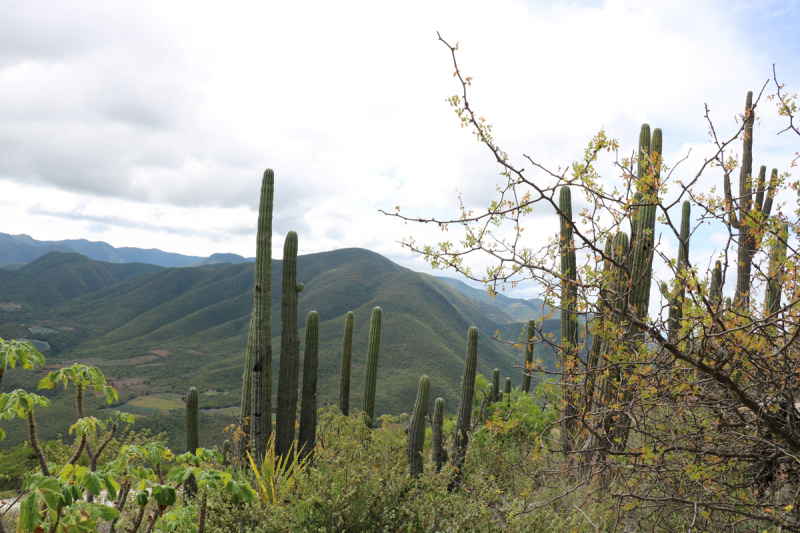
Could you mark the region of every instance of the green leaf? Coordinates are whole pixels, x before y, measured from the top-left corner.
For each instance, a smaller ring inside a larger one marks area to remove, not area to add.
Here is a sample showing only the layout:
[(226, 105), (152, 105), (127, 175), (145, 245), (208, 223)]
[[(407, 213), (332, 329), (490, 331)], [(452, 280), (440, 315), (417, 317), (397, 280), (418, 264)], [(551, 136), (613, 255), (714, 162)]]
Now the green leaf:
[(172, 487), (167, 485), (155, 485), (152, 492), (153, 498), (157, 501), (159, 505), (168, 506), (174, 504), (177, 498), (176, 490)]
[(141, 491), (136, 495), (135, 499), (136, 505), (139, 507), (143, 507), (147, 505), (149, 498), (149, 494), (145, 491)]
[(119, 516), (120, 512), (116, 509), (104, 505), (98, 506), (98, 514), (102, 519), (107, 521), (111, 521), (115, 519)]
[(86, 490), (97, 497), (100, 493), (102, 488), (101, 483), (101, 478), (95, 473), (90, 471), (85, 473), (82, 480), (82, 484), (86, 489)]
[(227, 483), (226, 490), (232, 497), (234, 505), (242, 502), (248, 503), (254, 500), (257, 495), (247, 482), (239, 482), (232, 480)]
[(18, 529), (24, 531), (33, 531), (41, 520), (41, 517), (39, 513), (39, 495), (38, 491), (32, 491), (22, 501), (20, 505), (20, 514), (18, 524)]

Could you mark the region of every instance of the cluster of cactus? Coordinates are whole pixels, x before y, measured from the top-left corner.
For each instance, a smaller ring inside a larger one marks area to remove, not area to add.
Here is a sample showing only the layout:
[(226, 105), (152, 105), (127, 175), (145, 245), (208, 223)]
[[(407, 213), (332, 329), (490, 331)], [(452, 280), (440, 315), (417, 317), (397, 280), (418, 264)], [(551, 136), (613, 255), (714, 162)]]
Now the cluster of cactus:
[(753, 159), (752, 155), (753, 141), (753, 127), (755, 119), (755, 111), (753, 107), (753, 92), (747, 92), (745, 107), (743, 152), (740, 168), (738, 201), (732, 197), (730, 177), (726, 171), (724, 178), (724, 192), (729, 211), (729, 222), (732, 227), (739, 230), (737, 282), (734, 303), (745, 307), (749, 301), (752, 263), (752, 258), (758, 249), (760, 242), (760, 238), (752, 226), (758, 226), (770, 216), (773, 200), (773, 196), (778, 180), (778, 169), (772, 169), (769, 185), (765, 187), (766, 183), (766, 167), (762, 165), (755, 187), (752, 178)]
[[(274, 194), (274, 172), (268, 168), (263, 175), (259, 210), (256, 261), (254, 272), (254, 305), (250, 324), (243, 379), (241, 419), (256, 464), (260, 466), (272, 433), (272, 386), (271, 316), (271, 276), (272, 218)], [(298, 295), (303, 289), (303, 283), (297, 283), (297, 266), (298, 238), (296, 232), (290, 231), (286, 236), (284, 247), (281, 310), (282, 323), (280, 368), (278, 384), (275, 445), (277, 454), (283, 456), (292, 452), (294, 443), (299, 372), (299, 339), (297, 323)], [(307, 455), (313, 449), (316, 427), (316, 389), (318, 358), (318, 315), (313, 311), (309, 314), (306, 335), (306, 351), (304, 365), (303, 402), (301, 414), (301, 447)], [(243, 455), (248, 442), (243, 442), (239, 455)]]

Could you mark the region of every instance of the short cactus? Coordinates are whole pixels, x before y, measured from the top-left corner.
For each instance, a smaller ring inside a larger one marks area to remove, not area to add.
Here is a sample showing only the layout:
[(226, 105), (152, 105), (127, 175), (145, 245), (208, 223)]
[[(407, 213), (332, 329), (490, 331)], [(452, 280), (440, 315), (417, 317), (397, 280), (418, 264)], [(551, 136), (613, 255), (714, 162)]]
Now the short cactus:
[(437, 398), (435, 402), (432, 429), (432, 459), (435, 465), (436, 472), (439, 472), (445, 460), (445, 452), (443, 448), (443, 427), (444, 398)]
[(511, 395), (512, 385), (510, 376), (505, 378), (503, 397), (509, 405), (511, 401)]
[(380, 307), (375, 307), (372, 312), (370, 326), (368, 350), (364, 381), (364, 388), (362, 410), (365, 414), (365, 423), (368, 427), (372, 428), (374, 424), (377, 371), (380, 346), (381, 324), (382, 313)]
[(430, 378), (426, 375), (422, 375), (419, 381), (418, 393), (416, 399), (413, 413), (409, 428), (407, 444), (407, 460), (409, 467), (409, 472), (412, 479), (419, 477), (423, 470), (423, 458), (421, 454), (424, 443), (426, 424), (425, 416), (427, 415), (430, 387)]
[(492, 375), (492, 402), (498, 402), (500, 398), (499, 396), (501, 391), (500, 384), (500, 378), (499, 369), (495, 368)]
[(533, 343), (535, 328), (535, 320), (531, 319), (528, 323), (527, 330), (527, 340), (525, 356), (525, 370), (523, 374), (522, 387), (522, 392), (526, 393), (530, 392), (531, 374), (530, 374), (533, 363)]

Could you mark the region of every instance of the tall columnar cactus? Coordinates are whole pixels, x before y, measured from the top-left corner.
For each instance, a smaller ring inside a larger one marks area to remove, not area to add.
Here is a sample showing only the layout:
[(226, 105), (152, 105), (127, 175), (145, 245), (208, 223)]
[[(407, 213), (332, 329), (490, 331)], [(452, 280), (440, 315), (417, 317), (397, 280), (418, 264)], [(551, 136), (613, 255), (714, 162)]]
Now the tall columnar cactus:
[(374, 424), (377, 371), (380, 348), (381, 324), (382, 311), (380, 307), (375, 307), (372, 312), (370, 326), (368, 352), (364, 380), (364, 390), (362, 404), (362, 410), (365, 414), (365, 424), (371, 428)]
[[(680, 273), (689, 268), (689, 239), (691, 208), (691, 203), (688, 201), (683, 201), (682, 210), (678, 259), (676, 267)], [(681, 275), (680, 280), (681, 287), (676, 297), (671, 299), (669, 309), (668, 336), (670, 342), (676, 342), (681, 320), (683, 315), (683, 305), (685, 298), (686, 286), (687, 284)]]
[(351, 373), (352, 345), (354, 322), (354, 313), (351, 311), (346, 314), (342, 354), (338, 406), (343, 415), (349, 416), (349, 401)]
[(437, 398), (435, 401), (432, 428), (432, 460), (435, 465), (437, 474), (446, 460), (446, 452), (443, 448), (443, 422), (444, 402), (444, 398)]
[(721, 263), (719, 260), (715, 262), (715, 268), (712, 270), (710, 288), (710, 301), (713, 306), (719, 306), (722, 301), (722, 270)]
[(270, 316), (271, 294), (271, 277), (272, 217), (274, 193), (274, 172), (267, 168), (263, 174), (259, 211), (257, 236), (256, 259), (254, 271), (254, 302), (249, 335), (243, 384), (242, 407), (242, 416), (246, 432), (248, 419), (251, 449), (259, 467), (266, 451), (266, 447), (272, 431), (271, 407), (271, 373), (272, 361)]
[(788, 224), (782, 222), (778, 238), (770, 251), (770, 258), (766, 293), (765, 298), (765, 310), (767, 314), (774, 314), (778, 312), (780, 308), (781, 294), (781, 277), (783, 270), (786, 254), (788, 235)]
[(409, 472), (412, 479), (419, 477), (423, 470), (423, 458), (421, 454), (423, 448), (425, 435), (426, 423), (425, 417), (428, 411), (428, 407), (430, 387), (430, 378), (426, 375), (422, 375), (419, 381), (418, 393), (416, 399), (413, 413), (409, 428), (407, 446), (407, 460), (409, 467)]
[(564, 406), (562, 413), (562, 426), (561, 430), (562, 444), (566, 447), (571, 446), (571, 437), (574, 427), (576, 408), (573, 372), (571, 368), (577, 361), (578, 345), (577, 296), (577, 278), (573, 231), (573, 224), (571, 198), (571, 193), (568, 186), (562, 186), (560, 190), (559, 208), (561, 212), (560, 221), (560, 235), (559, 242), (560, 246), (561, 278), (561, 338), (560, 363), (562, 374), (562, 395)]
[(504, 389), (504, 394), (503, 399), (504, 397), (506, 401), (509, 405), (511, 402), (511, 393), (512, 387), (511, 380), (510, 376), (505, 378)]
[(500, 385), (500, 376), (499, 369), (494, 368), (492, 376), (492, 402), (496, 402), (499, 401), (499, 395), (501, 390)]
[(459, 483), (461, 478), (461, 470), (466, 453), (466, 449), (468, 444), (474, 396), (478, 351), (478, 329), (472, 326), (468, 331), (464, 371), (461, 384), (461, 393), (457, 416), (455, 435), (453, 441), (453, 463), (456, 468), (456, 476), (450, 488)]
[(301, 411), (298, 445), (298, 456), (307, 457), (313, 453), (316, 439), (317, 407), (316, 397), (317, 391), (318, 367), (319, 323), (319, 317), (317, 311), (310, 311), (307, 320), (305, 346), (305, 353), (303, 365), (303, 381)]
[(199, 402), (199, 398), (198, 391), (195, 387), (191, 387), (188, 392), (186, 399), (186, 444), (187, 452), (194, 454), (199, 446), (198, 414)]
[(654, 235), (656, 216), (655, 204), (657, 200), (659, 180), (660, 178), (658, 166), (662, 147), (662, 137), (661, 130), (656, 127), (651, 144), (649, 125), (643, 124), (641, 128), (637, 180), (637, 186), (642, 195), (642, 204), (636, 211), (635, 239), (630, 242), (633, 252), (630, 265), (632, 281), (630, 302), (636, 310), (638, 319), (644, 319), (648, 313), (652, 276), (652, 266), (654, 251)]
[(284, 246), (281, 312), (282, 329), (281, 340), (281, 351), (277, 401), (275, 451), (277, 456), (285, 456), (292, 451), (295, 434), (299, 371), (299, 337), (297, 324), (298, 296), (303, 287), (297, 280), (298, 235), (291, 230), (286, 237)]
[(759, 242), (757, 236), (760, 232), (756, 227), (771, 214), (773, 195), (778, 180), (777, 169), (773, 169), (769, 185), (765, 190), (766, 168), (762, 166), (757, 183), (753, 187), (752, 178), (753, 160), (752, 156), (753, 140), (753, 128), (755, 117), (755, 110), (753, 106), (753, 92), (747, 92), (744, 119), (744, 128), (743, 151), (740, 169), (738, 198), (733, 198), (731, 190), (730, 175), (726, 172), (724, 176), (724, 194), (729, 207), (729, 221), (732, 226), (739, 230), (737, 282), (734, 304), (746, 306), (749, 299), (752, 258), (757, 250)]
[(535, 320), (531, 319), (528, 323), (527, 328), (527, 340), (525, 356), (525, 365), (526, 369), (523, 374), (522, 385), (521, 389), (523, 393), (530, 393), (531, 374), (530, 374), (533, 363), (533, 344), (535, 328)]
[(613, 250), (612, 238), (608, 238), (603, 252), (606, 258), (603, 262), (603, 278), (598, 305), (599, 313), (591, 320), (591, 347), (587, 355), (587, 373), (584, 385), (584, 404), (586, 412), (590, 412), (594, 401), (596, 379), (600, 364), (600, 356), (603, 351), (603, 344), (604, 340), (602, 336), (606, 320), (609, 320), (609, 293), (607, 289), (612, 283), (611, 276), (613, 265), (611, 261)]

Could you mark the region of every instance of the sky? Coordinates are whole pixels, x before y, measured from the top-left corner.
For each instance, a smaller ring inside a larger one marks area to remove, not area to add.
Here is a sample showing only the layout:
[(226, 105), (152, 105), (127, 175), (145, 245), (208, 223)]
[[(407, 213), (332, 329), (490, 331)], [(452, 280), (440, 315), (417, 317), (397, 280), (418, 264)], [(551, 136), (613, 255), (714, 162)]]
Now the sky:
[[(572, 164), (600, 128), (621, 142), (623, 156), (634, 150), (642, 122), (664, 130), (664, 158), (678, 180), (693, 176), (710, 152), (705, 104), (720, 135), (734, 134), (747, 90), (759, 91), (772, 76), (773, 63), (788, 92), (800, 93), (799, 1), (637, 1), (347, 2), (51, 1), (29, 0), (0, 3), (0, 232), (29, 235), (38, 240), (84, 239), (199, 256), (220, 252), (254, 256), (260, 182), (265, 167), (276, 171), (273, 257), (280, 258), (285, 233), (298, 231), (300, 255), (348, 247), (368, 248), (414, 270), (431, 272), (421, 258), (401, 248), (399, 241), (410, 236), (432, 245), (443, 238), (437, 229), (383, 216), (378, 209), (425, 217), (452, 218), (458, 216), (459, 196), (470, 209), (488, 206), (501, 179), (491, 153), (462, 128), (445, 99), (459, 92), (448, 49), (437, 39), (437, 31), (451, 44), (458, 42), (461, 72), (474, 77), (469, 101), (491, 123), (498, 143), (520, 167), (525, 153), (552, 170)], [(755, 135), (754, 164), (787, 170), (800, 145), (800, 137), (778, 132), (788, 124), (763, 100)], [(557, 233), (557, 217), (543, 206), (527, 220), (532, 246)], [(725, 235), (709, 227), (692, 244), (692, 259), (706, 263), (724, 243)], [(709, 172), (700, 187), (721, 186), (721, 173)], [(509, 295), (535, 297), (537, 287), (523, 284)], [(611, 184), (618, 174), (608, 161), (597, 166)], [(488, 258), (474, 257), (471, 263), (477, 271), (489, 264)], [(663, 252), (676, 255), (677, 246), (664, 239)], [(771, 80), (764, 93), (775, 92)]]

